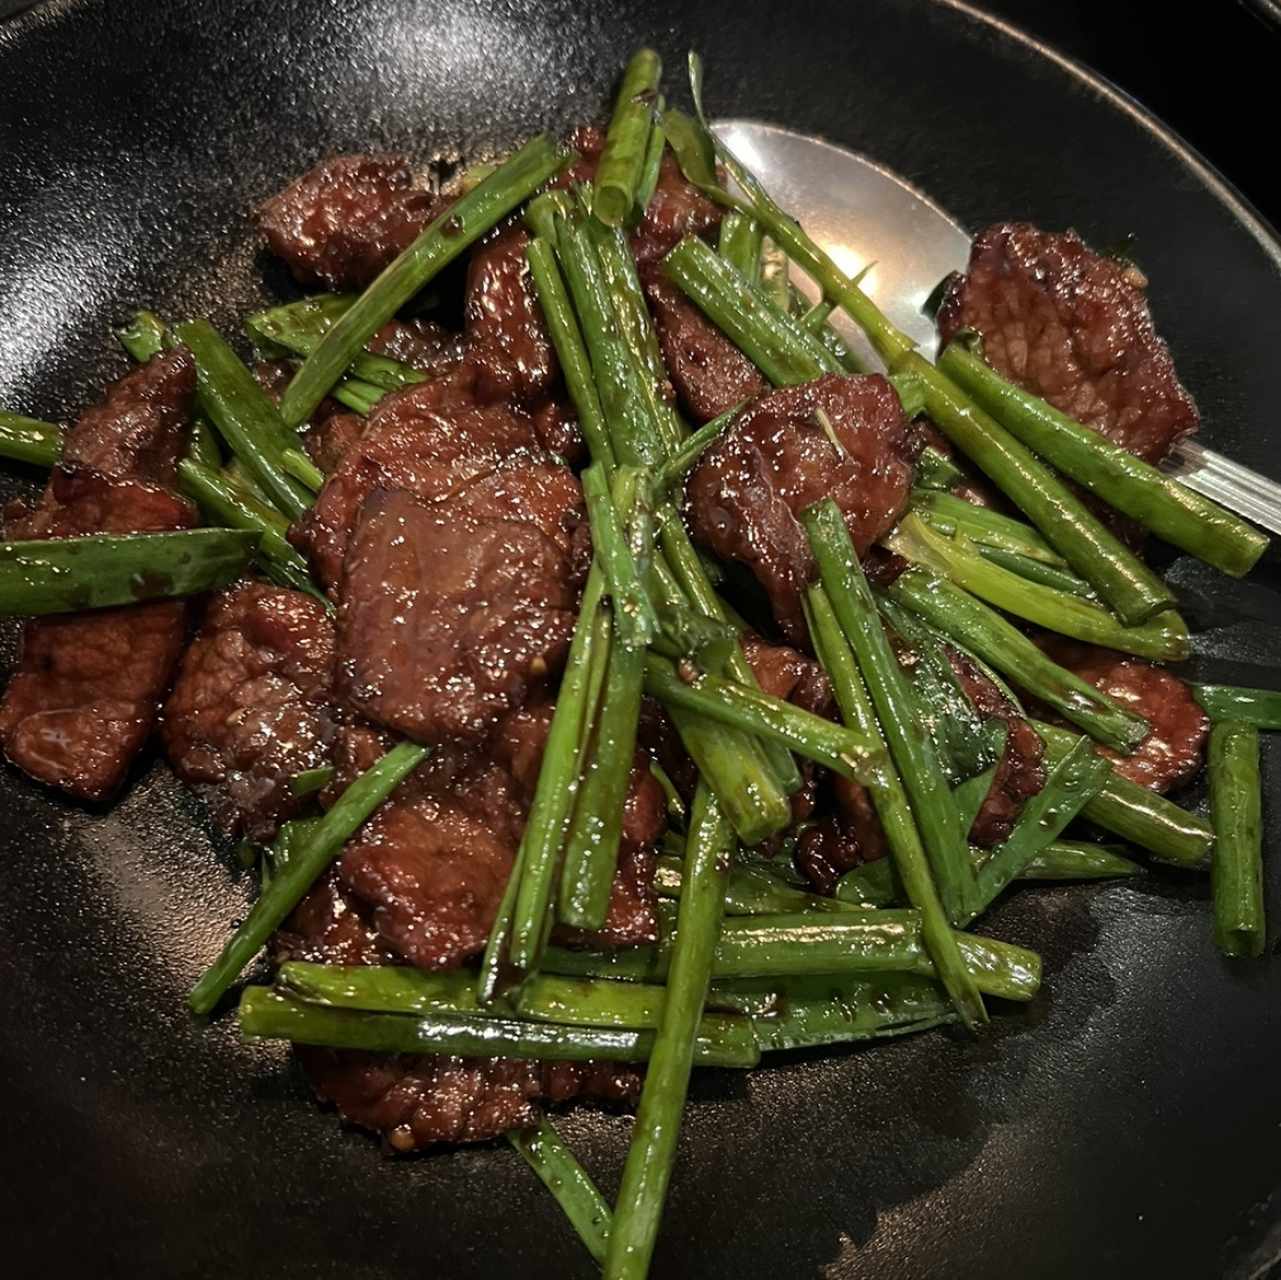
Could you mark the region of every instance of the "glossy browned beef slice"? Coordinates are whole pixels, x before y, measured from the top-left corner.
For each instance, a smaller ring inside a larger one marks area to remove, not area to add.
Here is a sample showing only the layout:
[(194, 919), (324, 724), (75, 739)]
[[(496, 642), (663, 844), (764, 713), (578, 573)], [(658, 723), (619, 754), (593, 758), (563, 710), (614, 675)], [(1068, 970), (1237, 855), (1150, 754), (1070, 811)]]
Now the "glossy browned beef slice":
[(273, 962), (302, 961), (331, 965), (388, 965), (402, 962), (380, 936), (371, 921), (372, 910), (344, 889), (336, 869), (331, 868), (312, 888), (294, 910), (270, 942)]
[[(970, 829), (970, 840), (985, 846), (997, 844), (1008, 836), (1027, 799), (1043, 788), (1046, 774), (1042, 762), (1044, 747), (1038, 735), (996, 686), (964, 656), (948, 648), (947, 653), (958, 681), (983, 720), (1000, 719), (1008, 726), (1005, 746), (990, 788)], [(830, 782), (835, 811), (819, 819), (799, 836), (794, 857), (796, 864), (820, 893), (831, 893), (842, 875), (858, 865), (884, 856), (889, 852), (884, 831), (866, 787), (848, 779), (832, 776)]]
[(647, 272), (643, 283), (666, 365), (682, 406), (695, 422), (702, 424), (741, 403), (764, 393), (767, 385), (763, 377), (734, 344), (685, 298), (678, 288), (655, 270)]
[(312, 596), (262, 583), (245, 582), (220, 594), (211, 604), (199, 633), (185, 654), (176, 683), (164, 711), (161, 736), (176, 773), (189, 783), (220, 784), (208, 791), (216, 813), (232, 831), (265, 843), (273, 837), (280, 823), (294, 815), (302, 805), (287, 786), (291, 775), (326, 763), (334, 727), (329, 702), (334, 656), (334, 627), (322, 604)]
[(638, 265), (644, 266), (661, 258), (686, 236), (705, 236), (717, 228), (723, 218), (723, 210), (686, 181), (672, 152), (668, 148), (663, 155), (657, 186), (643, 218), (632, 234), (631, 243)]
[[(671, 150), (664, 153), (654, 194), (641, 221), (631, 233), (631, 246), (638, 265), (643, 266), (656, 262), (687, 235), (705, 236), (717, 228), (723, 216), (723, 210), (686, 181)], [(567, 186), (574, 181), (592, 180), (604, 143), (604, 132), (595, 126), (584, 126), (574, 132), (569, 143), (581, 158), (551, 185)]]
[[(254, 378), (273, 403), (278, 404), (293, 379), (297, 367), (294, 362), (284, 358), (257, 361), (253, 368)], [(311, 437), (320, 432), (333, 417), (346, 414), (344, 407), (331, 397), (324, 397), (307, 422), (299, 430), (304, 433), (304, 443), (310, 453), (313, 447)]]
[[(551, 703), (542, 702), (507, 716), (490, 743), (476, 747), (444, 746), (414, 774), (349, 843), (339, 863), (341, 884), (382, 939), (403, 960), (428, 970), (454, 968), (484, 949), (512, 866), (536, 783), (552, 711)], [(626, 804), (619, 860), (605, 929), (574, 937), (598, 945), (620, 945), (651, 941), (656, 937), (652, 845), (664, 826), (663, 797), (638, 753)], [(339, 752), (352, 770), (363, 766), (376, 749), (363, 747), (367, 734), (342, 732)], [(351, 752), (341, 745), (352, 739)]]
[(294, 542), (307, 554), (321, 583), (331, 589), (337, 586), (348, 541), (362, 505), (373, 489), (405, 490), (430, 503), (444, 500), (523, 453), (541, 458), (543, 454), (531, 419), (500, 404), (478, 405), (465, 384), (453, 377), (418, 385), (388, 396), (377, 405), (356, 445), (348, 448), (308, 513), (290, 532)]
[(464, 336), (422, 317), (406, 321), (393, 320), (378, 331), (367, 345), (367, 349), (374, 354), (388, 357), (435, 377), (443, 376), (457, 366), (464, 354), (465, 343)]
[(447, 502), (426, 505), (405, 491), (377, 491), (366, 501), (346, 563), (339, 609), (338, 696), (355, 712), (424, 743), (487, 736), (501, 714), (523, 702), (530, 688), (542, 682), (563, 663), (574, 627), (582, 567), (575, 553), (574, 529), (582, 519), (581, 497), (573, 474), (556, 464), (517, 461), (480, 479)]
[(258, 220), (273, 252), (285, 261), (300, 284), (344, 290), (363, 290), (416, 236), (440, 211), (444, 202), (420, 186), (414, 171), (400, 158), (383, 156), (342, 155), (321, 163), (262, 205)]
[(355, 413), (340, 412), (326, 417), (308, 428), (302, 438), (304, 447), (308, 455), (318, 468), (327, 475), (337, 470), (348, 451), (357, 445), (364, 433), (367, 420)]
[(561, 1102), (580, 1097), (629, 1104), (639, 1095), (641, 1077), (638, 1068), (610, 1062), (558, 1063), (499, 1058), (473, 1059), (434, 1055), (387, 1055), (306, 1047), (297, 1051), (319, 1098), (334, 1104), (344, 1120), (382, 1134), (391, 1150), (405, 1152), (443, 1142), (456, 1143), (481, 1141), (497, 1137), (509, 1129), (534, 1125), (537, 1119), (536, 1099)]
[(517, 225), (491, 235), (472, 252), (467, 273), (464, 313), (468, 361), (475, 366), (477, 396), (482, 402), (508, 400), (532, 405), (548, 395), (559, 368), (530, 276), (526, 253), (529, 235)]
[[(720, 558), (745, 563), (765, 588), (778, 621), (788, 639), (805, 643), (800, 594), (816, 574), (815, 562), (798, 515), (810, 504), (829, 496), (837, 503), (860, 556), (893, 525), (905, 508), (913, 475), (912, 452), (915, 444), (896, 393), (881, 375), (846, 376), (830, 374), (803, 385), (772, 391), (752, 403), (702, 456), (687, 482), (687, 514), (694, 537)], [(816, 416), (822, 410), (840, 443), (839, 452)]]
[(1155, 331), (1145, 295), (1146, 279), (1131, 265), (1093, 252), (1074, 232), (1047, 233), (1027, 223), (1001, 223), (988, 227), (974, 239), (967, 274), (954, 279), (937, 316), (944, 343), (964, 328), (982, 334), (986, 359), (1000, 373), (1149, 462), (1159, 462), (1179, 438), (1196, 430), (1200, 419), (1196, 405), (1179, 380), (1167, 346)]
[(1038, 734), (1001, 691), (969, 658), (949, 647), (946, 652), (958, 682), (983, 720), (997, 719), (1005, 724), (1007, 731), (1004, 749), (990, 788), (971, 826), (970, 839), (977, 844), (991, 847), (1007, 838), (1019, 816), (1026, 801), (1044, 787), (1046, 772), (1043, 764), (1044, 746)]
[[(155, 602), (32, 619), (24, 627), (20, 662), (0, 703), (0, 739), (9, 760), (37, 779), (85, 799), (104, 799), (118, 788), (153, 727), (160, 702), (172, 679), (185, 633), (186, 604), (180, 601)], [(163, 487), (145, 481), (112, 479), (91, 472), (56, 469), (39, 507), (6, 526), (10, 538), (57, 538), (94, 533), (162, 532), (189, 527), (196, 522), (192, 506)]]
[(524, 813), (512, 779), (504, 769), (474, 748), (448, 747), (438, 749), (348, 843), (338, 865), (343, 888), (364, 904), (381, 938), (404, 960), (423, 969), (451, 969), (483, 950), (507, 881), (523, 827)]
[(1210, 725), (1208, 718), (1194, 699), (1188, 685), (1174, 674), (1148, 662), (1104, 648), (1047, 635), (1038, 640), (1043, 650), (1054, 660), (1121, 704), (1149, 721), (1152, 730), (1132, 755), (1125, 756), (1102, 746), (1095, 748), (1111, 761), (1116, 772), (1131, 781), (1160, 793), (1189, 780), (1202, 766)]
[(175, 478), (177, 462), (184, 452), (195, 381), (195, 362), (184, 348), (159, 354), (110, 386), (102, 403), (85, 411), (67, 434), (61, 461), (66, 468), (87, 468), (109, 477), (132, 477), (170, 485)]
[(120, 787), (135, 757), (148, 738), (181, 650), (185, 619), (183, 603), (155, 602), (136, 606), (43, 618), (26, 624), (21, 661), (0, 705), (0, 736), (7, 758), (34, 778), (88, 801), (108, 798)]
[(886, 856), (888, 851), (883, 828), (873, 806), (869, 792), (860, 784), (836, 775), (829, 775), (832, 801), (835, 809), (810, 824), (800, 833), (793, 857), (795, 864), (820, 894), (831, 895), (841, 876), (861, 864)]
[(751, 631), (742, 634), (741, 642), (745, 657), (762, 690), (769, 695), (788, 701), (815, 714), (830, 718), (832, 710), (832, 691), (830, 682), (820, 663), (789, 646), (770, 643)]
[(576, 467), (589, 461), (589, 454), (577, 419), (570, 408), (560, 400), (550, 399), (531, 413), (535, 432), (544, 449), (565, 464)]
[(52, 472), (44, 493), (34, 506), (12, 503), (5, 511), (5, 537), (15, 540), (52, 539), (101, 533), (114, 534), (173, 531), (191, 527), (196, 523), (195, 507), (168, 488), (146, 480), (108, 477), (95, 472), (58, 467)]
[[(743, 652), (762, 691), (828, 719), (834, 715), (831, 684), (820, 664), (789, 646), (769, 643), (754, 632), (746, 631), (740, 636)], [(811, 819), (827, 779), (827, 771), (808, 760), (797, 757), (802, 783), (789, 797), (791, 820), (787, 829), (768, 839), (759, 849), (767, 856), (774, 856), (795, 839), (797, 827)]]

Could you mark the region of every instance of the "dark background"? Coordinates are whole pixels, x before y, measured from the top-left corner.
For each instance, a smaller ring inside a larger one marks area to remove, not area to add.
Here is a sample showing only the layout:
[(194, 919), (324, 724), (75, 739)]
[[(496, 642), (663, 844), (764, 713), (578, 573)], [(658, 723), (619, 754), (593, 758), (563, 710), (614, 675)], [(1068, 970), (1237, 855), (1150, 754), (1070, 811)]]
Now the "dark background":
[(975, 7), (991, 12), (1105, 75), (1159, 116), (1213, 163), (1276, 226), (1281, 226), (1281, 186), (1273, 163), (1281, 52), (1281, 8), (1275, 0), (977, 0)]

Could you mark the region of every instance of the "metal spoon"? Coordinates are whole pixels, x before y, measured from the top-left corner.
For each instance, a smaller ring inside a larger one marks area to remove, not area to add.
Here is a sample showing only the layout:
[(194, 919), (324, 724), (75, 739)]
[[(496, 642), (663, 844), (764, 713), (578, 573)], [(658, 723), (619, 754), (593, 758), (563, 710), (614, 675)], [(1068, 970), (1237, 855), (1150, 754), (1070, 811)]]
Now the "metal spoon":
[[(861, 284), (898, 327), (914, 339), (924, 353), (932, 355), (937, 348), (937, 331), (921, 307), (945, 274), (966, 268), (971, 238), (948, 213), (896, 174), (853, 152), (808, 135), (754, 121), (728, 120), (715, 125), (718, 135), (785, 208), (795, 213), (813, 238), (851, 275), (874, 262)], [(1183, 483), (1271, 531), (1281, 534), (1281, 486), (1190, 439), (1175, 446), (1164, 468)], [(860, 333), (837, 313), (832, 319), (849, 343), (875, 366), (875, 357)], [(817, 295), (809, 281), (801, 278), (795, 282), (812, 297)]]

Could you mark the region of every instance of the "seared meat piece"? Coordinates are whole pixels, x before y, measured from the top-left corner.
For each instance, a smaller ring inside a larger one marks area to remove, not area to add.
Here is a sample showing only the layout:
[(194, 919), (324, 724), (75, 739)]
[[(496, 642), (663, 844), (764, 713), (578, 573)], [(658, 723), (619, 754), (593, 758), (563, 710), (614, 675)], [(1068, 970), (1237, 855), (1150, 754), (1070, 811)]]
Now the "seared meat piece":
[(631, 235), (631, 245), (639, 267), (657, 261), (688, 235), (704, 236), (719, 227), (724, 210), (686, 181), (671, 150), (667, 149), (662, 157), (657, 186), (643, 218)]
[(383, 1055), (300, 1046), (299, 1057), (320, 1099), (334, 1103), (344, 1120), (381, 1133), (394, 1151), (405, 1152), (443, 1142), (474, 1142), (496, 1137), (513, 1127), (528, 1127), (537, 1122), (536, 1098), (562, 1102), (578, 1096), (629, 1104), (639, 1095), (641, 1078), (638, 1068), (615, 1063), (554, 1063), (500, 1058), (474, 1059), (434, 1055)]
[(456, 367), (463, 357), (465, 349), (465, 340), (462, 336), (431, 320), (417, 318), (409, 321), (393, 320), (379, 330), (367, 345), (369, 352), (393, 359), (429, 374), (432, 378), (443, 376)]
[(85, 800), (102, 800), (115, 793), (151, 732), (159, 706), (181, 652), (186, 610), (182, 602), (155, 602), (121, 608), (55, 616), (30, 621), (24, 630), (21, 666), (11, 679), (0, 708), (0, 739), (9, 760), (35, 778)]
[(345, 154), (321, 163), (264, 204), (258, 219), (272, 251), (285, 260), (299, 284), (328, 286), (336, 290), (363, 290), (445, 206), (443, 200), (418, 186), (416, 174), (401, 158)]
[[(723, 210), (686, 181), (671, 150), (667, 148), (662, 159), (656, 190), (641, 221), (631, 234), (631, 246), (638, 265), (643, 266), (657, 261), (687, 235), (706, 235), (718, 227), (723, 216)], [(574, 132), (569, 143), (581, 158), (550, 185), (567, 187), (576, 181), (589, 181), (594, 177), (597, 163), (604, 145), (604, 132), (595, 126), (583, 126)]]
[(294, 367), (288, 359), (281, 359), (260, 360), (255, 363), (252, 371), (256, 382), (272, 402), (278, 404), (292, 379), (294, 372)]
[(975, 329), (983, 336), (986, 360), (1003, 375), (1151, 463), (1159, 462), (1178, 439), (1196, 430), (1200, 418), (1195, 403), (1179, 381), (1167, 347), (1155, 331), (1144, 292), (1146, 281), (1135, 267), (1095, 253), (1074, 232), (1046, 233), (1027, 223), (997, 223), (974, 239), (968, 272), (954, 280), (937, 315), (941, 338), (947, 343), (960, 329)]
[(271, 950), (273, 962), (302, 961), (333, 965), (391, 965), (399, 962), (398, 958), (382, 939), (369, 919), (372, 912), (344, 889), (335, 869), (331, 868), (311, 889), (272, 939)]
[(582, 519), (581, 496), (572, 473), (559, 465), (518, 460), (481, 478), (448, 501), (428, 506), (406, 492), (376, 491), (366, 502), (348, 555), (341, 594), (337, 693), (356, 712), (422, 742), (485, 737), (503, 712), (523, 702), (528, 690), (562, 665), (575, 624), (577, 599), (585, 567), (575, 553), (574, 532)]
[(366, 428), (366, 420), (355, 413), (340, 412), (325, 417), (310, 427), (302, 437), (305, 450), (313, 462), (327, 475), (337, 470), (346, 454), (358, 444)]
[(197, 516), (191, 504), (160, 484), (129, 478), (110, 478), (92, 471), (55, 468), (38, 504), (30, 508), (19, 502), (6, 507), (5, 537), (13, 540), (52, 539), (101, 533), (114, 534), (175, 531), (194, 526)]
[[(342, 887), (358, 902), (381, 937), (401, 958), (423, 969), (453, 969), (483, 949), (504, 891), (535, 787), (553, 707), (545, 702), (508, 716), (488, 747), (443, 746), (414, 774), (349, 843), (338, 865)], [(624, 816), (623, 841), (605, 929), (576, 939), (600, 945), (620, 945), (655, 940), (652, 844), (664, 826), (662, 794), (638, 754)], [(339, 751), (352, 767), (361, 767), (366, 734), (356, 733), (354, 752)]]
[(177, 461), (183, 451), (195, 381), (195, 364), (186, 349), (177, 349), (160, 354), (111, 385), (103, 403), (85, 411), (68, 435), (61, 462), (65, 468), (87, 468), (109, 477), (130, 477), (171, 485), (175, 478)]
[[(771, 644), (752, 631), (746, 631), (740, 636), (744, 655), (762, 691), (826, 718), (834, 718), (835, 711), (830, 681), (819, 663), (789, 646)], [(796, 827), (811, 818), (828, 775), (826, 770), (805, 759), (797, 759), (803, 780), (801, 786), (790, 795), (791, 821), (788, 828), (766, 841), (760, 848), (769, 857), (780, 852)]]
[[(828, 374), (810, 383), (769, 392), (747, 408), (701, 458), (687, 482), (687, 508), (692, 534), (718, 556), (747, 564), (765, 589), (786, 637), (803, 644), (806, 632), (800, 603), (802, 591), (817, 572), (799, 513), (814, 502), (830, 495), (838, 505), (860, 556), (894, 524), (906, 506), (913, 473), (911, 451), (914, 441), (896, 393), (881, 375), (847, 376)], [(840, 453), (819, 422), (818, 411), (824, 412), (841, 444)]]
[(295, 543), (308, 555), (323, 586), (337, 587), (349, 537), (364, 501), (375, 488), (406, 490), (430, 503), (450, 498), (469, 484), (524, 455), (545, 462), (531, 419), (502, 405), (478, 406), (464, 383), (454, 377), (423, 383), (383, 398), (371, 415), (357, 445), (348, 448), (308, 514), (290, 532)]
[(545, 451), (571, 467), (588, 462), (589, 455), (577, 419), (566, 405), (556, 400), (548, 400), (538, 409), (532, 413), (533, 427)]
[(743, 401), (752, 399), (766, 391), (767, 383), (748, 359), (669, 281), (655, 269), (644, 276), (644, 286), (665, 361), (681, 404), (696, 423), (703, 424)]
[(279, 825), (302, 807), (287, 785), (291, 775), (327, 762), (333, 727), (329, 698), (334, 656), (334, 627), (320, 602), (304, 593), (248, 581), (221, 593), (211, 604), (201, 630), (184, 657), (176, 685), (165, 708), (161, 735), (177, 775), (194, 784), (224, 784), (207, 792), (216, 812), (233, 832), (244, 832), (257, 842), (269, 842)]
[(969, 658), (948, 647), (945, 651), (959, 683), (983, 720), (999, 719), (1006, 725), (1007, 733), (1004, 750), (987, 796), (980, 807), (969, 833), (972, 842), (985, 846), (996, 845), (1008, 837), (1027, 799), (1041, 791), (1045, 784), (1046, 772), (1042, 763), (1044, 748), (1040, 737), (999, 689)]
[(1196, 702), (1187, 684), (1174, 674), (1141, 659), (1048, 634), (1037, 640), (1041, 648), (1053, 659), (1128, 709), (1146, 718), (1153, 728), (1134, 753), (1126, 757), (1102, 745), (1095, 749), (1110, 760), (1119, 776), (1160, 793), (1191, 779), (1201, 767), (1211, 722)]
[[(326, 396), (306, 424), (301, 429), (304, 449), (315, 464), (327, 474), (336, 468), (345, 453), (359, 438), (365, 427), (365, 419), (354, 413), (348, 412), (335, 400)], [(278, 404), (294, 375), (294, 367), (288, 360), (258, 361), (253, 370), (255, 379), (273, 402)]]
[(523, 808), (509, 773), (475, 749), (451, 746), (438, 749), (348, 843), (338, 865), (342, 887), (368, 909), (369, 917), (383, 940), (403, 959), (423, 969), (450, 969), (483, 950), (503, 893), (523, 827)]
[[(182, 601), (157, 601), (117, 608), (33, 619), (24, 626), (21, 662), (0, 703), (0, 741), (8, 758), (35, 778), (84, 799), (105, 799), (121, 785), (133, 760), (148, 737), (179, 657), (185, 628), (186, 606)], [(55, 470), (36, 508), (15, 507), (6, 512), (8, 538), (58, 538), (93, 533), (162, 532), (192, 527), (196, 514), (190, 504), (155, 481), (174, 476), (194, 388), (194, 367), (187, 352), (162, 354), (109, 388), (104, 404), (87, 411), (67, 436), (63, 463)]]
[(530, 238), (522, 228), (514, 225), (491, 236), (473, 250), (468, 267), (464, 312), (468, 349), (467, 359), (476, 370), (476, 394), (482, 402), (503, 400), (532, 404), (546, 396), (557, 376), (558, 364), (530, 278), (526, 250)]
[(836, 775), (830, 776), (836, 812), (825, 816), (803, 830), (797, 842), (793, 858), (795, 865), (810, 881), (819, 894), (832, 894), (841, 876), (861, 864), (886, 856), (888, 851), (883, 828), (872, 804), (870, 793), (860, 784)]
[(819, 662), (788, 646), (772, 644), (750, 631), (742, 634), (741, 642), (745, 657), (762, 690), (769, 695), (788, 701), (812, 713), (830, 718), (833, 696), (830, 682)]

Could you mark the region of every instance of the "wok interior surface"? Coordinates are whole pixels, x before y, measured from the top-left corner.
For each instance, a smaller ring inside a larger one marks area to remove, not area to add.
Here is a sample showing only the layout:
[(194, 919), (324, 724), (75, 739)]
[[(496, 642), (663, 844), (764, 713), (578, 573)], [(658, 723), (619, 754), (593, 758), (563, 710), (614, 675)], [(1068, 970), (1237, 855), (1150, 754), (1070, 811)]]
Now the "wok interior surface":
[[(498, 154), (530, 134), (598, 116), (628, 51), (644, 40), (663, 51), (676, 84), (687, 47), (705, 55), (710, 109), (827, 136), (897, 170), (972, 227), (1013, 215), (1109, 244), (1133, 231), (1157, 319), (1204, 414), (1206, 443), (1277, 478), (1273, 387), (1281, 250), (1198, 162), (1123, 101), (958, 6), (914, 0), (809, 5), (803, 18), (760, 3), (607, 5), (396, 0), (69, 2), (47, 4), (0, 27), (0, 404), (64, 420), (126, 366), (110, 330), (138, 304), (232, 329), (241, 314), (289, 290), (252, 231), (253, 207), (322, 154), (394, 149), (450, 166)], [(1215, 955), (1204, 879), (1092, 888), (1019, 890), (992, 917), (993, 932), (1044, 953), (1047, 989), (1032, 1006), (1002, 1014), (979, 1043), (940, 1032), (845, 1053), (796, 1055), (745, 1078), (712, 1072), (696, 1077), (655, 1275), (1001, 1276), (1252, 1275), (1276, 1254), (1281, 970), (1273, 963), (1233, 972)], [(207, 1029), (188, 1017), (182, 998), (246, 904), (251, 887), (183, 788), (150, 759), (110, 813), (76, 809), (7, 771), (0, 775), (4, 884), (0, 907), (0, 1075), (9, 1090), (1, 1153), (13, 1275), (87, 1264), (104, 1276), (588, 1276), (593, 1267), (542, 1187), (506, 1148), (467, 1149), (399, 1162), (317, 1112), (286, 1052), (241, 1044), (229, 1018)], [(1257, 615), (1280, 614), (1276, 553), (1243, 585), (1181, 560), (1170, 576), (1216, 627), (1196, 639), (1198, 676), (1277, 685), (1275, 643)], [(616, 1189), (631, 1119), (576, 1110), (562, 1130), (609, 1194)], [(1281, 826), (1274, 814), (1267, 848), (1271, 898), (1281, 875)], [(1279, 794), (1281, 754), (1264, 751), (1264, 796)], [(5, 498), (36, 485), (6, 468)]]

